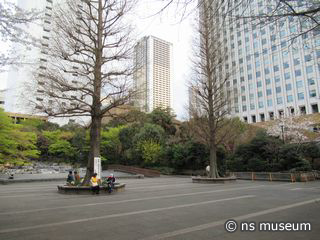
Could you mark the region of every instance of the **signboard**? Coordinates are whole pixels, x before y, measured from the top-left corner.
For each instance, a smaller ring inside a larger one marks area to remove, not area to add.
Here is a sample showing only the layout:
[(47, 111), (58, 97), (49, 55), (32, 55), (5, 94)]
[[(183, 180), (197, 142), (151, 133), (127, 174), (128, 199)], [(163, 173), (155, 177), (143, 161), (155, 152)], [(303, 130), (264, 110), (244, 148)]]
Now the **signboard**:
[(97, 174), (98, 179), (101, 179), (101, 158), (99, 157), (94, 157), (94, 173), (98, 173)]

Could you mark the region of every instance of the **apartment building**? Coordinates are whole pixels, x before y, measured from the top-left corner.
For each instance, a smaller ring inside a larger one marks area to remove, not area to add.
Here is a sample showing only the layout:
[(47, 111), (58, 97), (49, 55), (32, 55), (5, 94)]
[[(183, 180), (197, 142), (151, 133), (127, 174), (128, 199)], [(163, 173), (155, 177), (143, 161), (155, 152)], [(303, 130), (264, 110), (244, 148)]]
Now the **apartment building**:
[(134, 64), (135, 68), (134, 75), (134, 80), (135, 88), (137, 91), (137, 96), (134, 101), (134, 105), (142, 111), (149, 112), (156, 108), (162, 108), (164, 109), (171, 108), (171, 84), (173, 75), (172, 73), (173, 69), (172, 56), (172, 44), (168, 42), (153, 36), (145, 36), (137, 42), (134, 51)]
[(5, 96), (5, 101), (4, 108), (6, 112), (12, 112), (24, 114), (35, 114), (37, 111), (30, 105), (28, 100), (36, 98), (37, 88), (28, 88), (28, 85), (31, 84), (34, 78), (34, 70), (38, 67), (44, 67), (46, 63), (47, 48), (49, 47), (49, 43), (51, 27), (51, 21), (53, 6), (53, 0), (38, 0), (30, 1), (18, 0), (17, 5), (19, 8), (27, 10), (35, 9), (43, 12), (43, 17), (34, 23), (29, 25), (27, 31), (31, 36), (41, 41), (37, 44), (41, 47), (35, 47), (31, 46), (27, 49), (19, 44), (14, 43), (11, 47), (20, 54), (26, 64), (14, 66), (12, 66), (8, 73), (7, 84), (7, 90)]

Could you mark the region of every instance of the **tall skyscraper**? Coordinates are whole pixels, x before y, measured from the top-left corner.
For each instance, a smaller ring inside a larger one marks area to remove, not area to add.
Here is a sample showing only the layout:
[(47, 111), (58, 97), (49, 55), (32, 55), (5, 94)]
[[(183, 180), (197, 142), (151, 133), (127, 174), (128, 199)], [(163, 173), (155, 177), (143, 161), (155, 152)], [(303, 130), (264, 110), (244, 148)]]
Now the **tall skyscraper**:
[[(21, 9), (26, 11), (35, 10), (40, 12), (40, 18), (34, 22), (30, 23), (26, 30), (28, 34), (35, 39), (36, 46), (28, 45), (28, 50), (26, 51), (27, 47), (18, 43), (13, 43), (12, 46), (21, 57), (25, 64), (11, 67), (8, 73), (7, 84), (4, 107), (5, 111), (8, 112), (20, 114), (35, 115), (44, 116), (42, 104), (47, 102), (54, 107), (54, 101), (49, 97), (46, 99), (43, 98), (43, 88), (47, 86), (45, 84), (40, 78), (42, 77), (41, 71), (46, 71), (48, 65), (49, 51), (52, 44), (52, 31), (54, 27), (54, 23), (53, 19), (55, 11), (62, 7), (61, 5), (66, 4), (66, 0), (36, 0), (32, 1), (18, 0), (16, 5)], [(83, 123), (88, 122), (78, 117), (66, 117), (64, 118), (50, 118), (51, 121), (58, 123), (62, 125), (72, 121)]]
[(173, 76), (172, 71), (172, 44), (168, 42), (153, 36), (146, 36), (139, 40), (135, 47), (134, 66), (135, 64), (134, 79), (135, 87), (137, 91), (137, 95), (134, 104), (137, 107), (142, 111), (149, 112), (156, 108), (171, 108), (171, 81)]
[[(299, 18), (290, 16), (271, 23), (266, 22), (262, 23), (262, 19), (238, 18), (234, 16), (271, 15), (277, 1), (252, 0), (249, 5), (239, 4), (235, 0), (232, 6), (228, 5), (230, 1), (221, 2), (219, 11), (223, 17), (218, 22), (221, 29), (217, 39), (221, 42), (221, 49), (228, 53), (221, 71), (232, 73), (226, 84), (226, 91), (231, 95), (231, 116), (237, 116), (244, 121), (250, 123), (272, 120), (284, 116), (310, 114), (319, 112), (320, 102), (320, 69), (319, 65), (320, 53), (320, 35), (318, 29), (299, 35), (302, 28), (309, 23), (299, 22)], [(297, 9), (302, 10), (307, 1), (290, 1)], [(226, 15), (226, 9), (231, 10)]]
[(30, 50), (26, 51), (26, 47), (21, 45), (18, 43), (13, 43), (12, 47), (23, 59), (26, 64), (15, 66), (12, 67), (8, 73), (7, 84), (7, 89), (5, 97), (5, 103), (4, 107), (6, 112), (11, 112), (27, 114), (36, 114), (38, 110), (31, 107), (28, 100), (32, 99), (41, 101), (41, 99), (35, 99), (36, 97), (37, 89), (32, 89), (26, 90), (26, 86), (34, 80), (34, 71), (38, 68), (45, 68), (47, 50), (49, 46), (50, 37), (52, 12), (54, 7), (53, 0), (37, 0), (33, 1), (17, 0), (17, 6), (22, 9), (30, 11), (32, 8), (42, 12), (42, 17), (34, 23), (28, 25), (27, 31), (31, 36), (41, 41), (37, 44), (41, 46), (39, 47), (28, 46)]

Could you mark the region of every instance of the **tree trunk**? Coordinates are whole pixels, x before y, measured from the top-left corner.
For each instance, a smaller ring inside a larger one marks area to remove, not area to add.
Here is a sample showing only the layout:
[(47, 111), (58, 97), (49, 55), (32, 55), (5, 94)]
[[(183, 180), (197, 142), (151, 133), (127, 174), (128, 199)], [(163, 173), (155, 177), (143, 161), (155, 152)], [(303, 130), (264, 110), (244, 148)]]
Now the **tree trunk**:
[(94, 70), (94, 81), (93, 85), (94, 89), (92, 108), (91, 115), (90, 142), (90, 149), (88, 162), (87, 167), (86, 175), (82, 185), (89, 184), (91, 178), (94, 172), (94, 157), (100, 157), (101, 128), (102, 115), (101, 114), (101, 87), (102, 77), (101, 79), (102, 73), (102, 58), (103, 50), (102, 37), (103, 29), (102, 20), (103, 22), (102, 13), (102, 0), (98, 0), (98, 19), (97, 40), (96, 38), (97, 46), (95, 52), (96, 60)]
[(217, 166), (217, 156), (216, 147), (211, 145), (210, 148), (210, 172), (209, 177), (212, 178), (218, 178), (219, 176)]
[(94, 173), (94, 158), (96, 157), (100, 157), (100, 152), (101, 132), (101, 117), (93, 116), (92, 117), (92, 121), (90, 131), (90, 149), (88, 162), (87, 166), (86, 175), (83, 182), (83, 185), (89, 184), (90, 180)]

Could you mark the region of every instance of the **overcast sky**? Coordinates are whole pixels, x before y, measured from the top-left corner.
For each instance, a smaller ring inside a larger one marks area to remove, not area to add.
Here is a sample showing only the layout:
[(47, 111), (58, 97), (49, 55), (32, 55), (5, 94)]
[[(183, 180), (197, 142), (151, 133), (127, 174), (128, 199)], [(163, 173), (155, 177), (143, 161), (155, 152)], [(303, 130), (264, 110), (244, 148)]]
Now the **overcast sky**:
[[(187, 111), (185, 109), (188, 102), (188, 97), (186, 85), (190, 70), (190, 65), (189, 61), (192, 37), (192, 28), (193, 16), (189, 16), (186, 20), (181, 21), (176, 8), (174, 4), (166, 11), (161, 14), (155, 14), (164, 6), (162, 1), (158, 0), (140, 0), (132, 15), (135, 28), (135, 36), (136, 40), (147, 35), (152, 35), (172, 43), (173, 45), (173, 63), (174, 61), (173, 71), (174, 75), (172, 80), (172, 84), (173, 108), (179, 119), (185, 119)], [(0, 76), (0, 89), (6, 88), (6, 74), (1, 73)], [(1, 42), (1, 49), (5, 46)], [(34, 1), (32, 0), (24, 0), (27, 1)], [(2, 2), (5, 0), (0, 0)]]

